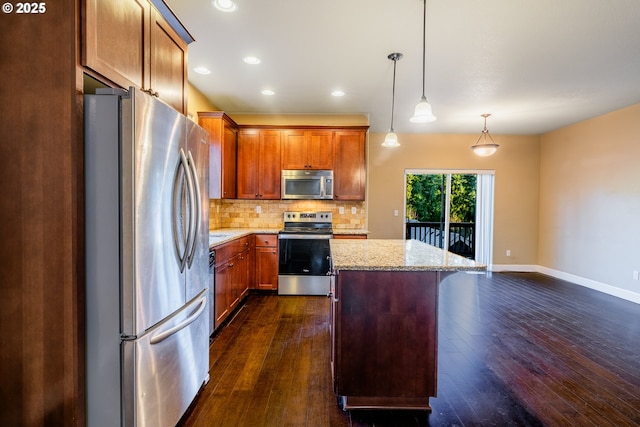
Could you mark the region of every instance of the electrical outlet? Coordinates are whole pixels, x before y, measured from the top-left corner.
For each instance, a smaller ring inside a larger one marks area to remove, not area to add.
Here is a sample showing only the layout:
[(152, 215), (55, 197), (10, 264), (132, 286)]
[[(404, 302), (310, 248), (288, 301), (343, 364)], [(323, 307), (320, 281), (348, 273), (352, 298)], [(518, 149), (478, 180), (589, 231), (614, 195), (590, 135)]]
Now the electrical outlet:
[(256, 213), (259, 213), (257, 214), (261, 213), (261, 206), (256, 206)]
[(399, 211), (398, 210), (394, 210), (394, 216), (398, 217), (397, 216), (399, 215)]
[(345, 210), (344, 212), (344, 207), (340, 206), (339, 209), (339, 214), (344, 214)]
[(511, 256), (511, 252), (508, 248), (506, 251), (506, 256), (509, 257)]
[(357, 214), (357, 209), (356, 207), (352, 207), (351, 209), (351, 213), (353, 214)]
[(639, 271), (633, 271), (633, 279), (636, 280), (640, 280), (640, 275)]

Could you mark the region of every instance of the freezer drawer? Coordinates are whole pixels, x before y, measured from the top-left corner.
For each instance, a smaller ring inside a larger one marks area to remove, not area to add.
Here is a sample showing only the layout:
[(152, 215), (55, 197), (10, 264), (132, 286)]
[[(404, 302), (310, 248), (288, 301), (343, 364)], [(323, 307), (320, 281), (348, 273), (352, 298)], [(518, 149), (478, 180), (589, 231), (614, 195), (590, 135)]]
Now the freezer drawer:
[(123, 358), (123, 387), (124, 425), (140, 427), (174, 427), (190, 404), (200, 388), (208, 379), (208, 343), (207, 288), (176, 314), (136, 340), (123, 342), (122, 348)]

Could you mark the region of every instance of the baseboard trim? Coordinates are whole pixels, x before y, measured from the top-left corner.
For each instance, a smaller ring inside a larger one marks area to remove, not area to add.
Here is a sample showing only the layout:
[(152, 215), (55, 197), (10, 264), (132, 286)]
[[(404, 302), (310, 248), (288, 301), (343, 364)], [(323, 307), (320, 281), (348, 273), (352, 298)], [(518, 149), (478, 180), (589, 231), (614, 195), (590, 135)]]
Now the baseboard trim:
[(492, 265), (490, 270), (494, 272), (537, 272), (582, 286), (639, 304), (640, 304), (640, 293), (634, 292), (616, 287), (611, 285), (586, 278), (568, 273), (537, 265)]
[(490, 271), (495, 272), (539, 272), (539, 267), (536, 265), (517, 265), (513, 264), (503, 265), (492, 264), (490, 270)]

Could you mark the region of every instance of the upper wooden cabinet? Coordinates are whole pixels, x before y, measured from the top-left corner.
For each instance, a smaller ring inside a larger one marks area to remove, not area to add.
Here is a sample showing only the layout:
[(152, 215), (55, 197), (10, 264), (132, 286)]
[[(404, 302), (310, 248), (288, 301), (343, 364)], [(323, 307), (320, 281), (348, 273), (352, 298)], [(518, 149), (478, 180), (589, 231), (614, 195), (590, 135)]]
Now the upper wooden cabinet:
[(237, 199), (280, 199), (281, 132), (277, 130), (253, 129), (241, 129), (238, 134), (237, 167)]
[(180, 112), (186, 112), (187, 106), (187, 46), (157, 11), (152, 8), (151, 17), (150, 40), (150, 73), (148, 90)]
[(333, 132), (329, 130), (287, 130), (283, 131), (282, 152), (282, 169), (314, 169), (318, 170), (327, 169), (333, 169), (334, 144), (333, 143)]
[(210, 138), (210, 162), (209, 185), (209, 197), (213, 199), (226, 198), (236, 198), (236, 170), (237, 140), (238, 128), (236, 123), (228, 116), (223, 112), (198, 112), (198, 123), (209, 132)]
[(135, 86), (163, 100), (180, 112), (186, 112), (187, 58), (187, 44), (167, 23), (157, 10), (145, 0), (85, 0), (84, 19), (83, 23), (82, 64), (116, 85), (126, 89)]
[(334, 138), (334, 148), (335, 152), (334, 161), (334, 200), (365, 200), (366, 176), (366, 167), (365, 163), (366, 149), (365, 141), (366, 137), (366, 130), (346, 130), (344, 131), (336, 131)]

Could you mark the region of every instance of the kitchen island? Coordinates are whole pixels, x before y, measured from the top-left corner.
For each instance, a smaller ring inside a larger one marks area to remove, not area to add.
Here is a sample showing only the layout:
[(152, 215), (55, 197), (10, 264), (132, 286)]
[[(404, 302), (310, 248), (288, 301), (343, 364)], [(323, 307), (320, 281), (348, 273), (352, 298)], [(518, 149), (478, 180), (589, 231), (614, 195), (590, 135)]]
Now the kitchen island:
[(437, 395), (437, 342), (438, 290), (440, 282), (447, 276), (459, 271), (485, 271), (487, 266), (415, 240), (368, 239), (364, 240), (332, 240), (330, 241), (332, 274), (331, 335), (332, 342), (331, 363), (335, 391), (342, 409), (418, 409), (430, 411), (429, 397)]

